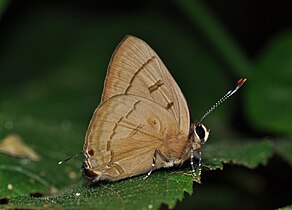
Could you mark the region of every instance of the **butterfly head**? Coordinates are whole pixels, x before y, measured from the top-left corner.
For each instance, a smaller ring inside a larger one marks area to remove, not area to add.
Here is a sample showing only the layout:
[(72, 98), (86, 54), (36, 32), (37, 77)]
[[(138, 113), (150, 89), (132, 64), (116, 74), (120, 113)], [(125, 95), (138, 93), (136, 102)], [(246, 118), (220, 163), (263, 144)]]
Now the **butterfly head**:
[(198, 144), (203, 145), (207, 140), (209, 136), (210, 129), (207, 129), (206, 126), (199, 122), (195, 122), (197, 123), (194, 123), (193, 131), (194, 139), (195, 143), (200, 143)]

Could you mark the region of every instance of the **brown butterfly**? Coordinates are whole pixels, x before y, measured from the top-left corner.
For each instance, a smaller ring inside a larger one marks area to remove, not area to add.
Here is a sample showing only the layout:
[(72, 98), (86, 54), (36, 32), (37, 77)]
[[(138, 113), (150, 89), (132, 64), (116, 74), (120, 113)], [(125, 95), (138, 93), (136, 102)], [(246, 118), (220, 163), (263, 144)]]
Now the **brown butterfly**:
[[(214, 109), (239, 89), (246, 79), (239, 80), (237, 86), (222, 97), (217, 103), (212, 106), (198, 122), (191, 122), (189, 110), (185, 99), (179, 87), (157, 54), (142, 40), (133, 36), (126, 36), (118, 46), (112, 56), (105, 81), (104, 88), (100, 105), (95, 110), (87, 131), (83, 151), (85, 158), (82, 168), (84, 177), (93, 182), (101, 180), (115, 181), (145, 173), (149, 176), (153, 170), (166, 167), (171, 167), (182, 163), (189, 159), (193, 176), (201, 176), (201, 146), (208, 140), (209, 130), (202, 124), (202, 120)], [(196, 157), (197, 163), (193, 163)]]

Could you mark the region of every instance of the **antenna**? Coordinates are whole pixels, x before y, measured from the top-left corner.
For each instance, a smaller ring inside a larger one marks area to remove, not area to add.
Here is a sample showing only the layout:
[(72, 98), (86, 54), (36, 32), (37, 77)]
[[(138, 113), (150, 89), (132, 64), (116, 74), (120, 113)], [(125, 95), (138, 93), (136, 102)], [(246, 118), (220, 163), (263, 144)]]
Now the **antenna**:
[(64, 160), (58, 162), (59, 165), (63, 164), (65, 162), (69, 161), (69, 160), (78, 156), (84, 153), (82, 150), (81, 152), (74, 154), (70, 156)]
[(201, 123), (209, 114), (221, 104), (227, 99), (231, 96), (245, 83), (247, 79), (246, 78), (242, 78), (237, 81), (237, 85), (232, 89), (230, 90), (221, 98), (212, 106), (210, 108), (202, 117), (199, 122)]

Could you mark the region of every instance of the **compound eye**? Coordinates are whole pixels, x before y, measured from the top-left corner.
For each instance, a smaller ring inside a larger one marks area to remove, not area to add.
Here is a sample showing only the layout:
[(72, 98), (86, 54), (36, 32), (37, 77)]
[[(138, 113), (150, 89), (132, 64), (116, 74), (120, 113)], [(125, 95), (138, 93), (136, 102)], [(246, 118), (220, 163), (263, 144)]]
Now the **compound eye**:
[(201, 124), (199, 124), (195, 127), (195, 131), (197, 135), (200, 139), (201, 141), (205, 141), (205, 134), (206, 136), (205, 130)]

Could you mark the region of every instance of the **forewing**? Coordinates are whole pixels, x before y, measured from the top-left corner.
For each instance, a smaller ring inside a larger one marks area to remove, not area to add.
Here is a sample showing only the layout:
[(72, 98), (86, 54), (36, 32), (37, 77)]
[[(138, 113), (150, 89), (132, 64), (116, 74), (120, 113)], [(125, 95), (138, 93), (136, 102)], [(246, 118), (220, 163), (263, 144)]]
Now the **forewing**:
[(175, 118), (181, 130), (185, 133), (189, 133), (190, 119), (188, 107), (185, 99), (179, 87), (159, 57), (149, 45), (139, 38), (132, 36), (126, 36), (116, 49), (112, 57), (108, 70), (103, 92), (102, 101), (103, 102), (116, 95), (122, 94), (140, 96), (148, 99), (158, 104), (169, 111)]
[(92, 171), (104, 178), (112, 180), (116, 180), (144, 173), (150, 170), (155, 149), (159, 147), (164, 139), (166, 139), (166, 135), (174, 136), (178, 131), (178, 125), (174, 117), (166, 110), (152, 101), (141, 97), (130, 95), (119, 95), (113, 97), (106, 101), (97, 108), (90, 123), (87, 133), (84, 147), (89, 165)]

